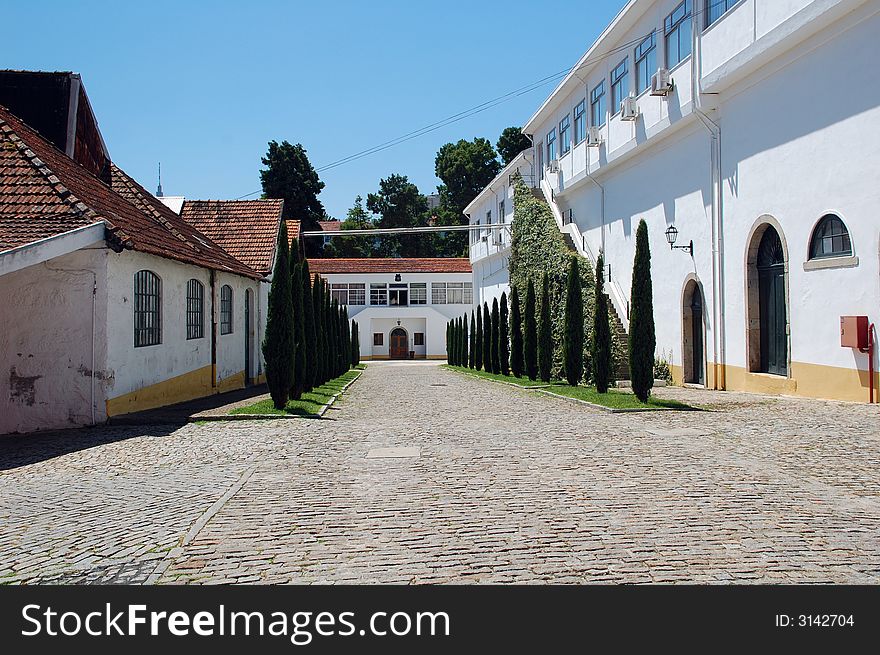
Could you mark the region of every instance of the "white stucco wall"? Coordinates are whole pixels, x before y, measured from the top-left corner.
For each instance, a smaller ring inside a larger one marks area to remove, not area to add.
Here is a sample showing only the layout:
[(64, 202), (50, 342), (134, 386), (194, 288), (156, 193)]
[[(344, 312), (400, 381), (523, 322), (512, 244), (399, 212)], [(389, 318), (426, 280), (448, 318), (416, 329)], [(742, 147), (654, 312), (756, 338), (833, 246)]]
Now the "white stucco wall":
[[(94, 421), (105, 421), (104, 389), (113, 382), (106, 370), (106, 288), (107, 282), (105, 252), (100, 244), (24, 268), (0, 277), (0, 356), (2, 360), (2, 395), (0, 401), (0, 434), (79, 426), (91, 424), (94, 382)], [(97, 284), (97, 294), (93, 296), (93, 286)]]

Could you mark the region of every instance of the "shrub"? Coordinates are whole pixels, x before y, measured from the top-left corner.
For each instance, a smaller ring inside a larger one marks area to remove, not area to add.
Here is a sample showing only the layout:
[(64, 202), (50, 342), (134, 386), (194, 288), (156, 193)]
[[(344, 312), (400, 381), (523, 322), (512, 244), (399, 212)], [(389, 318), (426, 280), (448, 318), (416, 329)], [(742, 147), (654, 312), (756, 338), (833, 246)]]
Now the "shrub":
[[(593, 369), (593, 381), (599, 393), (606, 393), (609, 387), (612, 361), (611, 338), (608, 309), (608, 299), (604, 291), (604, 276), (600, 273), (596, 278), (595, 302), (593, 320), (593, 328), (591, 342), (591, 357)], [(604, 258), (600, 252), (597, 262), (597, 270), (601, 272), (604, 266)]]
[(565, 329), (563, 349), (566, 381), (571, 386), (577, 386), (583, 377), (584, 369), (583, 365), (584, 357), (584, 317), (583, 296), (580, 284), (580, 276), (577, 257), (571, 257), (567, 282), (565, 317)]
[(650, 254), (647, 225), (643, 218), (639, 223), (636, 235), (636, 246), (633, 269), (630, 316), (629, 345), (630, 373), (633, 392), (643, 403), (648, 401), (654, 381), (653, 369), (656, 341), (653, 311), (652, 285), (650, 265)]
[(289, 257), (286, 224), (282, 222), (278, 237), (277, 253), (268, 300), (266, 329), (262, 349), (264, 358), (267, 383), (274, 407), (280, 410), (286, 407), (293, 378), (295, 347), (293, 331), (293, 310), (291, 294), (291, 278), (289, 268)]
[(499, 342), (499, 356), (501, 373), (507, 377), (510, 373), (509, 334), (508, 313), (508, 305), (506, 293), (502, 293), (500, 305)]
[(512, 374), (519, 379), (522, 375), (524, 366), (523, 355), (523, 340), (521, 310), (517, 288), (515, 286), (511, 288), (511, 317), (510, 340), (511, 349), (510, 358), (510, 366)]

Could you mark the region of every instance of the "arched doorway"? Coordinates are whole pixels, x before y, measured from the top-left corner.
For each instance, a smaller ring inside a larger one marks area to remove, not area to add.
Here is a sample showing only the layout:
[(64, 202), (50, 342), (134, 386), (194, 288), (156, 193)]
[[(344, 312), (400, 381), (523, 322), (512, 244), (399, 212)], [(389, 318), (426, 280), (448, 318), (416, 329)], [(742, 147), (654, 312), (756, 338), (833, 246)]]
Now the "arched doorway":
[(758, 222), (752, 232), (747, 253), (747, 295), (748, 363), (750, 371), (788, 377), (788, 261), (786, 244), (778, 222), (770, 216), (763, 216)]
[(398, 326), (391, 331), (389, 339), (389, 355), (390, 359), (407, 359), (409, 354), (408, 343), (408, 336), (406, 330)]
[(759, 288), (760, 346), (760, 371), (783, 376), (787, 375), (787, 317), (785, 297), (785, 259), (783, 247), (778, 233), (772, 226), (768, 226), (760, 242), (757, 259), (757, 268)]
[(702, 291), (697, 281), (692, 279), (687, 282), (682, 299), (682, 357), (684, 382), (701, 385), (705, 385), (705, 368), (704, 305)]

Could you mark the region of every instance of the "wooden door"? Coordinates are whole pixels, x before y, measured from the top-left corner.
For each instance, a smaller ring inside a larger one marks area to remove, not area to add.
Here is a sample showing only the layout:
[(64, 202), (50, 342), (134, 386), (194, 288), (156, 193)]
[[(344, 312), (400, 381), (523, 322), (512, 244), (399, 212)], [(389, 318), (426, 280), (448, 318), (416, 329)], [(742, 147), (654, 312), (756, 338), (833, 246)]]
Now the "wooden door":
[(406, 331), (401, 328), (396, 328), (390, 333), (389, 355), (391, 359), (404, 359), (408, 358), (408, 340)]

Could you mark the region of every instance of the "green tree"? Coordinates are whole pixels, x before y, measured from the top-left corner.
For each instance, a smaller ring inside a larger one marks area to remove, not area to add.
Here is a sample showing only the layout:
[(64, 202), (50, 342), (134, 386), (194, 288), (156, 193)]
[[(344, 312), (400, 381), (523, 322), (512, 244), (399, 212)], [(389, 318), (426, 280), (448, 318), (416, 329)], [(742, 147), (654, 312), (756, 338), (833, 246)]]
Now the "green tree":
[[(320, 180), (317, 173), (308, 159), (306, 151), (301, 144), (292, 145), (285, 140), (280, 144), (275, 140), (268, 142), (268, 151), (261, 161), (266, 168), (259, 170), (264, 198), (284, 199), (283, 220), (293, 219), (302, 220), (302, 230), (319, 230), (318, 221), (323, 220), (327, 213), (318, 197), (325, 185)], [(319, 254), (321, 246), (317, 243), (308, 243), (307, 253), (310, 257)]]
[(299, 400), (306, 387), (307, 368), (306, 359), (306, 342), (302, 273), (302, 264), (296, 264), (292, 274), (292, 301), (294, 317), (294, 340), (295, 344), (294, 377), (291, 388), (290, 397), (295, 400)]
[[(379, 192), (367, 194), (367, 208), (373, 213), (379, 215), (378, 228), (403, 228), (428, 226), (428, 206), (425, 198), (406, 176), (393, 174), (379, 182)], [(383, 238), (376, 254), (386, 257), (424, 257), (433, 255), (432, 240), (426, 235), (390, 235)]]
[(475, 370), (482, 370), (484, 361), (483, 354), (483, 336), (482, 313), (481, 308), (478, 306), (475, 311), (476, 315), (475, 353), (474, 362), (474, 366)]
[(325, 327), (323, 323), (322, 300), (322, 282), (321, 278), (316, 278), (312, 290), (312, 309), (316, 338), (315, 367), (315, 378), (313, 384), (314, 387), (318, 387), (326, 381), (325, 372), (325, 354), (326, 346)]
[(636, 247), (634, 260), (630, 309), (629, 354), (630, 374), (633, 392), (645, 404), (648, 400), (653, 384), (653, 371), (656, 343), (651, 272), (651, 260), (647, 225), (643, 218), (639, 223), (636, 235)]
[(492, 326), (490, 312), (488, 305), (485, 301), (483, 304), (483, 349), (484, 370), (487, 372), (492, 372)]
[(356, 321), (352, 321), (351, 340), (351, 367), (357, 367), (360, 363), (360, 352), (359, 331), (359, 327)]
[(526, 135), (522, 133), (521, 128), (513, 127), (507, 127), (502, 132), (496, 144), (496, 148), (501, 158), (503, 167), (507, 165), (520, 153), (532, 145), (531, 141)]
[(459, 333), (458, 328), (458, 320), (457, 318), (453, 320), (452, 327), (452, 363), (455, 367), (459, 365), (458, 359), (458, 355), (459, 351), (458, 346)]
[(508, 303), (506, 293), (502, 293), (500, 305), (499, 345), (500, 372), (507, 377), (510, 373), (509, 336)]
[[(350, 237), (334, 237), (331, 241), (333, 256), (343, 258), (370, 258), (373, 254), (376, 237), (368, 236), (352, 236)], [(363, 198), (358, 195), (352, 208), (348, 210), (346, 218), (340, 226), (341, 230), (370, 229), (376, 227), (370, 215), (363, 206)], [(327, 246), (325, 246), (325, 256), (330, 256), (327, 251)]]
[(609, 386), (612, 359), (611, 340), (608, 306), (608, 299), (604, 291), (604, 257), (600, 251), (597, 261), (596, 268), (597, 272), (594, 299), (593, 327), (591, 341), (591, 359), (593, 367), (593, 380), (598, 393), (606, 393)]
[(351, 369), (350, 346), (352, 337), (351, 332), (351, 323), (348, 314), (347, 306), (342, 306), (343, 332), (343, 337), (341, 341), (341, 366), (343, 373)]
[(521, 309), (517, 290), (516, 286), (511, 286), (511, 318), (510, 341), (511, 346), (510, 363), (511, 371), (514, 376), (518, 378), (522, 376), (524, 368), (523, 351), (523, 339)]
[(524, 349), (525, 371), (529, 379), (533, 381), (537, 379), (538, 373), (537, 334), (536, 305), (535, 290), (533, 281), (530, 277), (528, 282), (524, 312), (525, 323), (524, 338)]
[(463, 317), (462, 340), (461, 338), (462, 346), (462, 351), (461, 349), (462, 359), (461, 364), (463, 367), (467, 367), (469, 363), (469, 357), (470, 353), (469, 348), (469, 327), (467, 313)]
[(501, 369), (500, 360), (500, 317), (498, 299), (494, 297), (491, 314), (491, 359), (492, 373), (499, 374)]
[(468, 364), (469, 368), (473, 369), (475, 368), (476, 348), (475, 341), (476, 343), (476, 324), (474, 312), (472, 310), (471, 316), (469, 338), (469, 355)]
[(446, 332), (446, 342), (447, 364), (452, 365), (452, 321), (447, 321)]
[[(443, 183), (437, 187), (440, 197), (440, 206), (436, 212), (436, 225), (462, 225), (467, 223), (467, 217), (462, 213), (465, 208), (491, 181), (501, 169), (496, 153), (487, 139), (476, 138), (472, 141), (460, 140), (456, 143), (448, 143), (442, 146), (435, 157), (435, 174)], [(444, 256), (466, 256), (468, 245), (467, 232), (450, 232), (443, 235), (438, 245), (439, 255)]]
[(262, 349), (263, 355), (266, 365), (266, 378), (274, 407), (280, 410), (286, 407), (293, 379), (295, 347), (293, 331), (293, 309), (291, 293), (291, 279), (289, 271), (289, 257), (286, 224), (282, 222), (279, 232), (277, 246), (277, 253), (270, 290), (268, 295), (267, 324)]
[(308, 260), (304, 260), (301, 265), (302, 293), (303, 316), (304, 326), (305, 364), (304, 391), (309, 392), (314, 388), (317, 377), (317, 337), (312, 300), (312, 283)]
[(549, 288), (549, 277), (545, 271), (542, 280), (542, 289), (538, 327), (538, 343), (537, 347), (539, 375), (542, 382), (550, 382), (551, 377), (553, 350), (552, 336), (550, 316), (551, 302)]
[(580, 273), (577, 257), (571, 257), (566, 287), (565, 326), (563, 345), (563, 357), (566, 380), (570, 386), (577, 386), (583, 377), (584, 343), (585, 336), (584, 329), (584, 318), (583, 293), (580, 282)]

